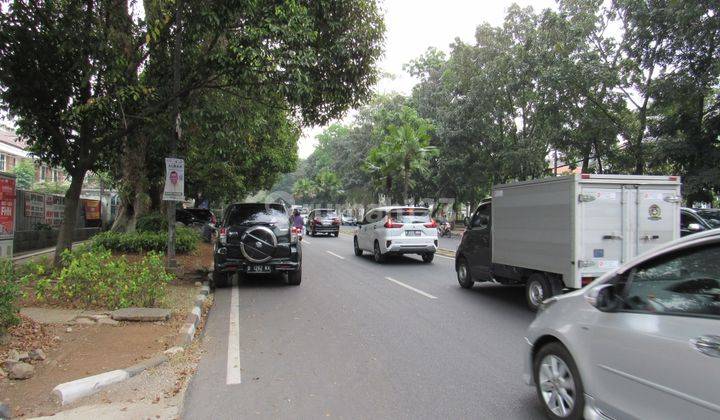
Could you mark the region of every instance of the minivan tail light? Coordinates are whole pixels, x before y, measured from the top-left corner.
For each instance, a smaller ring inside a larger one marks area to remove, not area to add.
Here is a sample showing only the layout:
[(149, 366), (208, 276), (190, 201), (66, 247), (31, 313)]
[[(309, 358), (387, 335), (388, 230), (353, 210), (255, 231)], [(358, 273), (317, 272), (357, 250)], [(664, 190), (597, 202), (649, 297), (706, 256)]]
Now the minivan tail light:
[(426, 223), (425, 222), (424, 227), (429, 228), (437, 228), (437, 224), (435, 220), (434, 219), (430, 219), (432, 220), (428, 223)]
[(227, 238), (228, 228), (226, 227), (222, 227), (220, 230), (219, 235), (219, 239), (221, 244), (225, 245), (227, 242)]
[(215, 215), (213, 213), (211, 216), (211, 221), (210, 219), (211, 224), (215, 225), (217, 224), (217, 220)]
[(403, 224), (401, 223), (396, 222), (393, 218), (388, 217), (385, 224), (384, 225), (385, 228), (399, 228), (403, 227)]

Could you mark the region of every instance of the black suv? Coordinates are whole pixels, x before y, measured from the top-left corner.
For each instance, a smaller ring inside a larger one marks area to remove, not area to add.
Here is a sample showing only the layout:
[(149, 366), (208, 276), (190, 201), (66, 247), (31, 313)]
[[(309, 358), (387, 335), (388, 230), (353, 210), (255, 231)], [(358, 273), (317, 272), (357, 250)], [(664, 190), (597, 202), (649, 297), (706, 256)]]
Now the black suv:
[(230, 277), (233, 273), (246, 274), (269, 274), (284, 275), (288, 285), (297, 285), (301, 284), (302, 262), (301, 248), (290, 224), (290, 217), (285, 207), (280, 204), (244, 203), (229, 205), (224, 214), (214, 249), (214, 260), (213, 283), (216, 288), (228, 285)]
[(334, 209), (316, 209), (311, 211), (308, 217), (306, 228), (306, 233), (313, 237), (320, 233), (332, 235), (336, 237), (339, 235), (340, 225), (340, 218)]

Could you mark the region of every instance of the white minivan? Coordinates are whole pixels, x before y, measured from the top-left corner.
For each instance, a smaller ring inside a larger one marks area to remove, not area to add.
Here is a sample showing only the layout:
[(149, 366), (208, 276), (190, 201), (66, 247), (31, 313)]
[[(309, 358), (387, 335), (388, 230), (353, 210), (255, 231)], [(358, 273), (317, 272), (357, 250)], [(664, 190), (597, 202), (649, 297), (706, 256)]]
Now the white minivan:
[(422, 256), (423, 262), (431, 263), (438, 246), (437, 229), (437, 224), (430, 216), (428, 208), (423, 207), (389, 206), (376, 208), (367, 212), (362, 220), (358, 221), (354, 237), (354, 245), (355, 255), (360, 256), (366, 251), (372, 252), (376, 262), (382, 262), (387, 255), (416, 254)]

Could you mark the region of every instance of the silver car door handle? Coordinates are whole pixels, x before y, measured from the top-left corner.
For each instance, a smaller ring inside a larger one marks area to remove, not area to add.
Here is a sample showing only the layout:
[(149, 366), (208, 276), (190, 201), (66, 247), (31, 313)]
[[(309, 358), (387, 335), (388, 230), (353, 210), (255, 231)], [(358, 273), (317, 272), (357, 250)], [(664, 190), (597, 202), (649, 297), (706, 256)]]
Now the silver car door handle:
[(708, 356), (715, 357), (720, 357), (720, 336), (714, 335), (706, 335), (693, 339), (691, 339), (690, 342), (696, 350)]

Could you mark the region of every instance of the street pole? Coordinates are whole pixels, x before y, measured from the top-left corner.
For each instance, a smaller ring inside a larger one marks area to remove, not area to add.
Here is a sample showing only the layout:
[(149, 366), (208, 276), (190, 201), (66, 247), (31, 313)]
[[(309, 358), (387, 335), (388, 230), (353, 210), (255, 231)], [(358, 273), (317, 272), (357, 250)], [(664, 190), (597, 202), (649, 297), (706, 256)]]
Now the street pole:
[[(177, 0), (175, 13), (176, 25), (174, 42), (173, 61), (173, 92), (174, 96), (173, 105), (175, 118), (174, 131), (171, 139), (170, 148), (170, 157), (176, 158), (178, 146), (181, 140), (181, 124), (180, 101), (179, 95), (180, 91), (180, 64), (182, 21), (182, 0)], [(167, 208), (168, 227), (167, 262), (168, 268), (176, 268), (177, 266), (175, 247), (176, 241), (176, 201), (169, 201)]]

